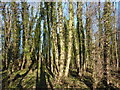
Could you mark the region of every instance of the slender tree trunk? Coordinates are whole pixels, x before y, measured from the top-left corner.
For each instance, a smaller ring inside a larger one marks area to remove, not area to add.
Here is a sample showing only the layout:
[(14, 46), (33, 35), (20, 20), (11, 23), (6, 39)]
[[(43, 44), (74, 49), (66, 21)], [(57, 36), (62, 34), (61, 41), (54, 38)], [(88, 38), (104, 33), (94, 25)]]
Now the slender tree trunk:
[(28, 34), (29, 30), (28, 25), (29, 20), (28, 9), (27, 11), (28, 6), (27, 2), (22, 2), (22, 12), (23, 10), (22, 15), (22, 19), (23, 23), (22, 21), (23, 25), (23, 43), (22, 41), (23, 47), (23, 58), (22, 69), (25, 69), (27, 65), (29, 62), (27, 60), (28, 58), (29, 48), (30, 50), (28, 38), (29, 37)]
[(54, 61), (53, 59), (54, 63), (54, 68), (55, 66), (54, 70), (56, 74), (55, 73), (56, 77), (58, 74), (57, 74), (59, 70), (58, 61), (59, 57), (58, 59), (58, 45), (57, 32), (57, 21), (56, 8), (56, 4), (55, 6), (56, 2), (55, 4), (54, 2), (53, 6), (52, 10), (53, 9), (51, 18), (53, 19), (51, 19), (52, 25), (52, 43), (53, 41), (52, 45), (53, 49), (53, 53)]
[[(4, 23), (4, 29), (3, 27), (4, 31), (4, 48), (3, 46), (4, 55), (3, 53), (4, 61), (3, 63), (5, 64), (4, 69), (5, 70), (6, 69), (11, 71), (12, 69), (10, 65), (10, 62), (12, 59), (11, 55), (12, 57), (12, 47), (11, 42), (10, 38), (11, 40), (11, 35), (12, 21), (12, 16), (10, 11), (8, 7), (10, 7), (10, 5), (5, 9), (6, 4), (3, 8), (3, 12), (2, 12)], [(7, 17), (8, 15), (8, 19)]]
[(58, 15), (59, 17), (59, 27), (60, 31), (59, 29), (60, 33), (59, 36), (60, 34), (60, 66), (59, 77), (61, 78), (63, 75), (64, 68), (65, 54), (65, 44), (64, 40), (65, 42), (64, 38), (64, 34), (63, 21), (63, 17), (62, 4), (61, 2), (58, 3), (59, 9)]
[(91, 6), (87, 5), (88, 9), (87, 7), (86, 14), (86, 58), (87, 56), (86, 61), (87, 59), (86, 63), (86, 67), (91, 67), (92, 63), (91, 64), (92, 60), (91, 55), (92, 41), (92, 37), (91, 35), (92, 33), (91, 24), (92, 22), (91, 17), (91, 13), (87, 11), (91, 11), (89, 7)]
[(48, 60), (50, 71), (51, 69), (51, 53), (50, 55), (51, 49), (51, 32), (50, 23), (51, 25), (50, 20), (50, 7), (51, 9), (50, 4), (51, 3), (47, 2), (45, 3), (46, 7), (46, 11), (47, 17), (47, 21), (48, 33)]
[(104, 32), (105, 32), (104, 35), (105, 35), (104, 38), (104, 49), (103, 47), (104, 53), (104, 60), (103, 67), (104, 71), (103, 76), (104, 74), (103, 78), (104, 77), (105, 86), (107, 86), (108, 82), (109, 68), (108, 66), (110, 61), (110, 46), (111, 38), (110, 40), (111, 34), (111, 28), (112, 30), (111, 25), (111, 20), (110, 22), (111, 18), (110, 20), (111, 16), (110, 18), (111, 12), (111, 3), (109, 2), (105, 2), (104, 8), (104, 12), (103, 16), (104, 20), (104, 29), (105, 27)]
[(85, 40), (84, 37), (85, 39), (84, 35), (84, 31), (82, 21), (82, 4), (83, 3), (79, 2), (77, 4), (77, 20), (78, 18), (77, 23), (77, 30), (76, 34), (78, 37), (76, 44), (77, 42), (78, 44), (78, 46), (75, 46), (79, 48), (77, 51), (78, 51), (78, 58), (80, 59), (77, 59), (78, 61), (79, 70), (78, 68), (78, 73), (81, 77), (81, 70), (82, 72), (81, 68), (82, 70), (82, 65), (84, 64), (85, 56), (85, 50), (84, 52), (85, 48), (84, 43), (85, 45), (84, 40)]
[(18, 11), (18, 4), (14, 2), (11, 4), (12, 11), (13, 13), (12, 18), (13, 16), (13, 26), (12, 24), (13, 28), (12, 26), (13, 30), (12, 29), (13, 37), (12, 35), (13, 39), (13, 43), (12, 41), (13, 45), (13, 67), (12, 65), (13, 70), (18, 70), (19, 68), (19, 60), (18, 60), (20, 53), (20, 48), (19, 50), (20, 42), (20, 37), (19, 39), (20, 35), (20, 27), (19, 18), (16, 18), (19, 16)]
[(118, 35), (117, 43), (118, 51), (117, 49), (118, 53), (117, 66), (118, 71), (120, 67), (120, 2), (118, 2), (118, 28), (117, 33), (118, 31), (117, 35)]
[(68, 60), (66, 61), (65, 74), (66, 78), (68, 76), (69, 70), (70, 62), (72, 58), (72, 53), (71, 55), (72, 51), (72, 42), (73, 34), (72, 36), (73, 32), (73, 7), (72, 2), (70, 2), (69, 7), (69, 12), (70, 16), (69, 23), (69, 36), (68, 34), (69, 37), (68, 46), (69, 44), (68, 48), (69, 46), (68, 51)]

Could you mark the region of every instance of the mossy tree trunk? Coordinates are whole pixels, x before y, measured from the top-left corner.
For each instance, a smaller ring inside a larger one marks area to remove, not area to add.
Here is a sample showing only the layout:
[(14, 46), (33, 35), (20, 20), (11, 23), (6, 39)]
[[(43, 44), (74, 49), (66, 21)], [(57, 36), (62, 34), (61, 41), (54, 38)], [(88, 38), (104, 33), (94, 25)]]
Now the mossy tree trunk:
[(66, 61), (65, 74), (66, 78), (68, 76), (70, 63), (72, 58), (72, 52), (71, 54), (72, 50), (72, 48), (73, 44), (72, 46), (73, 34), (73, 4), (74, 3), (70, 2), (69, 7), (69, 15), (70, 19), (69, 20), (69, 28), (68, 41), (68, 46), (69, 44), (68, 48), (69, 46), (68, 51), (68, 60)]
[(103, 67), (104, 71), (103, 73), (104, 83), (106, 87), (108, 83), (108, 76), (109, 72), (108, 74), (109, 70), (109, 67), (108, 67), (110, 60), (110, 50), (111, 36), (111, 29), (112, 31), (111, 24), (111, 3), (109, 2), (105, 2), (104, 7), (104, 12), (103, 16), (104, 22), (104, 44), (103, 48), (104, 52), (103, 51), (104, 59)]
[(59, 8), (58, 12), (59, 22), (59, 29), (60, 33), (59, 31), (60, 43), (60, 59), (59, 63), (60, 65), (59, 74), (59, 78), (61, 78), (63, 76), (64, 68), (65, 54), (65, 46), (64, 33), (65, 32), (63, 26), (63, 15), (62, 6), (62, 2), (59, 2), (58, 4)]

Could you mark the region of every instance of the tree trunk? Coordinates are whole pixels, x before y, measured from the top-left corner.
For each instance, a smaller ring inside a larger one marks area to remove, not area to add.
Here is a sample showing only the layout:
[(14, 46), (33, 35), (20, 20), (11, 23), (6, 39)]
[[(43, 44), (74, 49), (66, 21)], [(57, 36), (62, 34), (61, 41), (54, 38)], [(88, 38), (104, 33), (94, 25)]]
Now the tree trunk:
[(63, 75), (64, 68), (65, 54), (65, 44), (64, 40), (65, 42), (64, 38), (64, 34), (63, 21), (63, 17), (62, 4), (61, 2), (58, 3), (59, 9), (58, 15), (59, 17), (59, 27), (60, 31), (59, 29), (60, 33), (59, 36), (60, 34), (60, 66), (59, 77), (61, 78)]
[(69, 35), (68, 35), (69, 37), (68, 46), (69, 44), (68, 48), (69, 46), (68, 51), (68, 60), (66, 61), (65, 74), (66, 78), (68, 76), (69, 70), (70, 62), (72, 58), (72, 45), (73, 31), (73, 7), (72, 2), (70, 2), (69, 7), (69, 13), (70, 11), (69, 15), (70, 14), (69, 27)]

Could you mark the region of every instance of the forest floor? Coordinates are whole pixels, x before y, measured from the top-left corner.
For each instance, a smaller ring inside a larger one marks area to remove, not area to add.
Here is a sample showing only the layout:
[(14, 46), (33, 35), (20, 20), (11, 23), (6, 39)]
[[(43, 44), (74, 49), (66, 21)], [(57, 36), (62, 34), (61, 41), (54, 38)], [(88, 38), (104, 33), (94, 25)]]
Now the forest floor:
[(95, 88), (99, 89), (104, 88), (106, 88), (110, 90), (119, 90), (120, 87), (116, 87), (116, 85), (112, 83), (108, 84), (109, 85), (104, 85), (104, 80), (100, 79), (102, 80), (100, 82), (96, 84), (95, 80), (91, 71), (90, 73), (90, 70), (85, 72), (84, 73), (81, 77), (77, 75), (77, 74), (76, 70), (71, 71), (69, 72), (69, 76), (67, 78), (63, 77), (61, 78), (60, 82), (57, 83), (54, 77), (53, 79), (52, 77), (49, 73), (45, 72), (41, 75), (43, 75), (42, 78), (37, 76), (37, 72), (36, 70), (32, 71), (30, 71), (26, 74), (24, 74), (28, 71), (26, 69), (24, 70), (17, 71), (11, 74), (8, 73), (8, 71), (5, 71), (1, 74), (3, 74), (3, 88), (16, 88), (21, 90), (23, 88), (52, 88), (50, 89), (59, 88), (77, 88), (91, 90)]

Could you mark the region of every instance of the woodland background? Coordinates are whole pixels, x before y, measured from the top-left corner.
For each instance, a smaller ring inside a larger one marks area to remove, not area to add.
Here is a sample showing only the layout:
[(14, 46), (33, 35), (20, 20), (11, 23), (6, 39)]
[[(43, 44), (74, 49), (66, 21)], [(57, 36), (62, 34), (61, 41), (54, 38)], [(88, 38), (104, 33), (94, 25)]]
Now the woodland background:
[(0, 39), (2, 44), (1, 53), (0, 59), (2, 60), (1, 72), (2, 76), (2, 88), (16, 88), (20, 89), (25, 88), (37, 88), (35, 89), (44, 88), (52, 88), (50, 89), (59, 88), (68, 88), (95, 89), (108, 88), (112, 90), (120, 88), (120, 25), (119, 20), (120, 8), (120, 3), (116, 2), (55, 2), (41, 2), (37, 3), (31, 2), (0, 2), (0, 12), (1, 12), (0, 16), (2, 19), (2, 26), (0, 32), (1, 37)]

